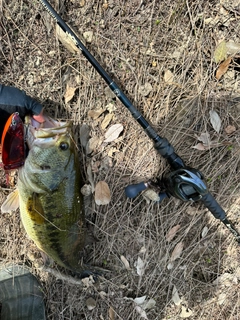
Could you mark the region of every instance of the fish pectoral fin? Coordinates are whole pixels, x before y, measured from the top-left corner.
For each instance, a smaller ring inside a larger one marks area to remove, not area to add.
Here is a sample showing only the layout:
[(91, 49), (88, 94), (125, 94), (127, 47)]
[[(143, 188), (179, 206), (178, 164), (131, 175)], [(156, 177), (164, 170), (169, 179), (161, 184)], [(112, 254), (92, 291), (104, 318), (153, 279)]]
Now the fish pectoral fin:
[(19, 194), (18, 189), (16, 189), (7, 196), (7, 198), (4, 202), (1, 207), (1, 212), (4, 213), (8, 212), (9, 213), (18, 209), (19, 207)]

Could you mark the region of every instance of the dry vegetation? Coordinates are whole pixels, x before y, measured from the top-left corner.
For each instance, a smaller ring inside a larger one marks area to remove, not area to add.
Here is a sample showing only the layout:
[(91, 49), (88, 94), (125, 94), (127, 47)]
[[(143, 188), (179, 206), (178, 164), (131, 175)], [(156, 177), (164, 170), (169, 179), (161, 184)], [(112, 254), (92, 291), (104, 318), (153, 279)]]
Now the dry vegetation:
[[(99, 241), (92, 247), (88, 248), (87, 262), (110, 270), (93, 285), (89, 283), (74, 285), (40, 269), (42, 259), (40, 253), (21, 227), (19, 213), (1, 214), (0, 225), (0, 264), (15, 263), (26, 263), (41, 282), (44, 291), (48, 319), (119, 319), (128, 320), (144, 318), (144, 305), (137, 306), (133, 299), (146, 295), (146, 300), (154, 299), (156, 304), (145, 310), (147, 319), (180, 319), (186, 307), (188, 319), (240, 320), (239, 283), (240, 279), (239, 248), (232, 235), (199, 203), (183, 203), (175, 199), (165, 200), (160, 204), (147, 201), (141, 194), (134, 200), (127, 199), (123, 188), (130, 183), (160, 176), (169, 170), (167, 165), (154, 150), (151, 142), (123, 105), (110, 94), (103, 80), (79, 52), (72, 53), (63, 46), (55, 35), (55, 23), (36, 0), (1, 0), (0, 5), (0, 83), (17, 86), (39, 100), (54, 118), (72, 119), (76, 127), (77, 140), (80, 148), (80, 127), (84, 122), (90, 126), (90, 136), (94, 142), (91, 153), (86, 156), (83, 147), (79, 154), (85, 183), (89, 183), (89, 171), (95, 184), (104, 179), (110, 187), (112, 195), (110, 205), (97, 206), (91, 198), (87, 203), (87, 219), (94, 228), (94, 234)], [(240, 91), (239, 56), (235, 55), (227, 72), (217, 81), (214, 75), (218, 66), (213, 59), (214, 50), (221, 40), (240, 42), (240, 1), (215, 0), (210, 1), (106, 0), (72, 0), (62, 1), (52, 0), (51, 4), (78, 34), (82, 40), (84, 32), (92, 31), (93, 37), (86, 42), (88, 49), (117, 81), (123, 90), (160, 134), (167, 137), (187, 164), (200, 169), (205, 175), (212, 193), (221, 204), (236, 227), (240, 230), (239, 150), (240, 142)], [(111, 110), (112, 117), (109, 125), (121, 123), (125, 129), (118, 139), (110, 143), (103, 143), (105, 130), (101, 124)], [(197, 136), (207, 131), (219, 146), (203, 151), (190, 148), (198, 143)], [(210, 123), (209, 112), (212, 108), (218, 113), (222, 122), (220, 133), (216, 133)], [(167, 268), (173, 250), (180, 241), (184, 246), (182, 254), (174, 263), (171, 269)], [(2, 171), (1, 176), (1, 202), (5, 199), (9, 191)], [(181, 226), (175, 237), (170, 242), (166, 242), (166, 234), (174, 225)], [(144, 273), (139, 277), (135, 264), (139, 256), (144, 263)], [(104, 112), (94, 120), (89, 116), (89, 111), (103, 108)], [(69, 88), (76, 89), (73, 98), (67, 103), (64, 97)], [(94, 310), (88, 310), (86, 303), (92, 297), (96, 303)], [(229, 125), (235, 126), (236, 131), (228, 135), (224, 129)], [(175, 287), (179, 296), (178, 302), (171, 298)], [(214, 280), (224, 274), (228, 278), (215, 284)], [(130, 266), (128, 271), (122, 260), (121, 256), (126, 258)], [(207, 236), (201, 237), (204, 227), (208, 228)], [(111, 102), (113, 110), (107, 108)]]

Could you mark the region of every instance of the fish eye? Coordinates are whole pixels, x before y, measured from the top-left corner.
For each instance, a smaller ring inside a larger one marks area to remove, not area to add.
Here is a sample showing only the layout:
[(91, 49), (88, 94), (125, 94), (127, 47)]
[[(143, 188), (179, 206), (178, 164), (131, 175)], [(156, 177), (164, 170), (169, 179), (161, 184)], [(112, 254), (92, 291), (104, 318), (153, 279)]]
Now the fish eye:
[(60, 149), (64, 151), (68, 149), (69, 148), (69, 144), (66, 142), (61, 142), (59, 146)]

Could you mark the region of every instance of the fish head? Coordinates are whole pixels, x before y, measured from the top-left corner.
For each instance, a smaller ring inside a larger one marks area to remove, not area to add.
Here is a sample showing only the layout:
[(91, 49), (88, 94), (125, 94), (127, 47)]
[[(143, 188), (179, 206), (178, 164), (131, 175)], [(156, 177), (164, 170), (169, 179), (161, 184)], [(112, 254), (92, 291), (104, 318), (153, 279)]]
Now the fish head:
[(72, 122), (59, 122), (48, 117), (48, 124), (43, 126), (35, 123), (34, 119), (32, 117), (28, 117), (25, 121), (27, 123), (26, 140), (29, 150), (24, 166), (19, 172), (19, 177), (28, 188), (28, 189), (38, 193), (47, 192), (51, 192), (57, 190), (60, 183), (67, 179), (71, 178), (71, 173), (74, 169), (76, 159), (77, 151), (72, 132)]

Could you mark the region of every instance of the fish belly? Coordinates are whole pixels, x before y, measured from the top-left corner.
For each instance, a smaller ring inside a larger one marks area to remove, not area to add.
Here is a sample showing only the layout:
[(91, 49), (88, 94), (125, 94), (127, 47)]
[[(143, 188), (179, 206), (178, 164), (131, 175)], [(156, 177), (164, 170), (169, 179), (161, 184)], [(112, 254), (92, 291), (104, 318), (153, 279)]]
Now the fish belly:
[[(29, 237), (33, 240), (40, 250), (44, 251), (45, 253), (60, 265), (73, 271), (78, 272), (83, 271), (79, 263), (81, 256), (81, 252), (85, 243), (85, 233), (86, 235), (84, 215), (82, 207), (82, 197), (79, 190), (74, 190), (73, 195), (65, 191), (70, 189), (64, 181), (55, 191), (47, 193), (40, 193), (40, 194), (29, 192), (26, 190), (20, 194), (20, 212), (23, 225)], [(74, 189), (72, 184), (72, 189)]]

